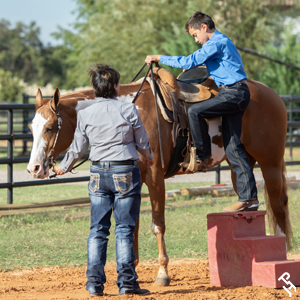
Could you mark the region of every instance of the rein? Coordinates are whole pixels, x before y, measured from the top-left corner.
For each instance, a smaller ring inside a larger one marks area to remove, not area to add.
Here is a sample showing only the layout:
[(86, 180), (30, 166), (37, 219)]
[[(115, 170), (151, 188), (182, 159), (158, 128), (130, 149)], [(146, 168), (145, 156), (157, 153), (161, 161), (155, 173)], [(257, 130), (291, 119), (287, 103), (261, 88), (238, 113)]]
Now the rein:
[[(157, 96), (156, 85), (153, 74), (153, 68), (152, 66), (154, 62), (151, 62), (148, 70), (146, 73), (144, 78), (134, 99), (132, 102), (132, 103), (136, 103), (135, 102), (140, 94), (141, 94), (140, 91), (144, 83), (149, 72), (150, 70), (151, 72), (151, 80), (153, 81), (154, 85), (154, 95), (156, 112), (157, 118), (159, 146), (160, 146), (160, 152), (162, 167), (164, 170), (164, 160), (163, 155), (162, 142), (161, 131), (159, 114), (157, 100)], [(146, 65), (146, 63), (144, 63), (144, 64), (142, 67), (134, 77), (131, 81), (130, 83), (132, 83), (144, 68)], [(155, 63), (157, 67), (159, 67), (158, 63)]]

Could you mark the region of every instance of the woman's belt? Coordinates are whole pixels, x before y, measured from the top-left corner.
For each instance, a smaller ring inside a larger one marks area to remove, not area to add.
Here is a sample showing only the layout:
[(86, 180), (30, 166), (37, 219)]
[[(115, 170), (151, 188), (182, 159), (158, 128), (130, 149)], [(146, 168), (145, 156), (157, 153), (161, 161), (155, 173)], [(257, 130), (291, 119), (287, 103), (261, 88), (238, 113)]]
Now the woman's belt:
[(109, 163), (109, 165), (134, 165), (135, 161), (133, 160), (125, 160), (123, 161), (94, 161), (93, 160), (92, 165), (102, 165), (104, 163)]

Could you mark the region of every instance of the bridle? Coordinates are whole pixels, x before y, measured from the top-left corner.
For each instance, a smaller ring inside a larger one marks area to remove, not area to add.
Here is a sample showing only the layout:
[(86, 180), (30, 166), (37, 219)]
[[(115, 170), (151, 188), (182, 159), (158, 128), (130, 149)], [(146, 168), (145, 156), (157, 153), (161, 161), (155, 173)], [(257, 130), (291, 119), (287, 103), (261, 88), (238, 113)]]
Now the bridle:
[(51, 105), (52, 98), (49, 102), (49, 106), (52, 112), (57, 116), (58, 124), (58, 130), (57, 130), (54, 142), (49, 154), (48, 155), (47, 165), (49, 165), (51, 167), (55, 165), (56, 163), (56, 162), (54, 158), (54, 151), (58, 138), (60, 129), (61, 129), (62, 124), (62, 120), (60, 116), (59, 109), (58, 107), (58, 112), (55, 112)]

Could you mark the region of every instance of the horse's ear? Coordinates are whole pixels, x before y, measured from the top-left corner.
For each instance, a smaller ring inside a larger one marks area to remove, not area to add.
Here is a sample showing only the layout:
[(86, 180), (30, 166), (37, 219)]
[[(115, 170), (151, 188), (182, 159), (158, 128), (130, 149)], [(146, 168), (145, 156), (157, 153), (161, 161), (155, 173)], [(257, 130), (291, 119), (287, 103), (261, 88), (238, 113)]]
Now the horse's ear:
[(57, 112), (57, 108), (59, 104), (60, 94), (59, 90), (60, 89), (56, 88), (53, 96), (53, 101), (51, 101), (51, 105), (55, 112), (56, 110)]
[(39, 107), (43, 105), (43, 99), (42, 94), (40, 89), (38, 87), (38, 91), (36, 97), (37, 102), (37, 106)]

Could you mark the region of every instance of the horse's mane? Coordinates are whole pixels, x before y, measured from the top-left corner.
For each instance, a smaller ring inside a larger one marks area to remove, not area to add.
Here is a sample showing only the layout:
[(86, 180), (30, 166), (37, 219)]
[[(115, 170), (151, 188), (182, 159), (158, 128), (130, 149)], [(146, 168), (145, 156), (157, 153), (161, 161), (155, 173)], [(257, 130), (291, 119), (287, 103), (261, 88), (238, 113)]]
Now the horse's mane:
[[(104, 99), (102, 100), (107, 100), (107, 99), (99, 97), (95, 98), (89, 98), (83, 97), (78, 99), (78, 97), (79, 95), (75, 93), (72, 93), (64, 95), (66, 97), (61, 97), (61, 100), (65, 100), (63, 101), (70, 100), (74, 100), (74, 98), (77, 98), (77, 104), (75, 108), (77, 112), (84, 109), (89, 106), (95, 104), (95, 100), (99, 100)], [(117, 98), (118, 100), (123, 102), (132, 103), (133, 100), (136, 93), (132, 93), (131, 95), (123, 95), (117, 96)], [(81, 96), (85, 96), (87, 95), (82, 95), (81, 93)]]

